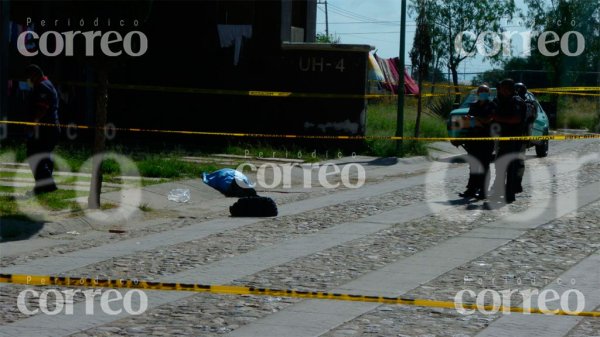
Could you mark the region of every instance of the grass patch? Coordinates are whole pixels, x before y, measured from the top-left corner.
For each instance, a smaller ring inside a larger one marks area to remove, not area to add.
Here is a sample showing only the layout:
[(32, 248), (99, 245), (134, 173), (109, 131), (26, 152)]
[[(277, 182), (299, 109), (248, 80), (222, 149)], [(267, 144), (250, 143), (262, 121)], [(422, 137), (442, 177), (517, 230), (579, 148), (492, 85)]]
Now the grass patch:
[(143, 212), (152, 212), (153, 210), (149, 205), (148, 203), (143, 203), (138, 206), (138, 208)]
[(113, 203), (107, 202), (105, 202), (100, 205), (100, 210), (109, 210), (118, 208), (118, 205)]
[(137, 162), (138, 167), (141, 176), (146, 177), (165, 178), (200, 177), (203, 172), (211, 172), (217, 169), (217, 165), (213, 164), (207, 164), (186, 162), (173, 157), (167, 158), (156, 156), (150, 156)]
[[(103, 180), (109, 182), (116, 182), (115, 177), (120, 175), (129, 176), (135, 175), (137, 171), (141, 177), (173, 179), (191, 177), (199, 177), (202, 172), (210, 172), (220, 168), (215, 164), (191, 163), (179, 159), (184, 155), (176, 152), (162, 153), (123, 151), (123, 147), (119, 147), (109, 148), (108, 151), (118, 153), (131, 160), (122, 166), (113, 159), (105, 159), (102, 165), (103, 175)], [(74, 172), (91, 173), (91, 151), (77, 146), (62, 144), (56, 147), (54, 154), (64, 160), (68, 168)], [(3, 146), (0, 150), (0, 155), (11, 153), (15, 154), (15, 158), (3, 160), (14, 160), (18, 162), (25, 162), (26, 158), (26, 146), (23, 144), (9, 144)], [(74, 178), (65, 180), (65, 183), (72, 183), (77, 179)], [(89, 181), (89, 178), (82, 177), (81, 180)], [(59, 162), (56, 169), (61, 169)], [(150, 185), (153, 182), (145, 182)], [(9, 176), (5, 171), (5, 176)]]
[(558, 101), (557, 116), (557, 128), (580, 129), (587, 129), (593, 132), (600, 132), (599, 128), (600, 118), (600, 102), (596, 99), (576, 97), (560, 97)]
[(66, 200), (69, 199), (73, 199), (80, 196), (85, 195), (84, 193), (78, 193), (77, 191), (69, 190), (57, 190), (57, 191), (50, 193), (43, 194), (35, 197), (39, 203), (41, 205), (48, 209), (55, 211), (66, 210), (68, 209), (72, 211), (81, 211), (81, 208), (77, 202)]
[[(0, 196), (0, 216), (8, 216), (12, 217), (17, 216), (21, 216), (26, 217), (26, 214), (38, 214), (50, 211), (69, 211), (75, 213), (83, 211), (81, 207), (77, 202), (68, 200), (87, 195), (87, 193), (69, 190), (59, 190), (54, 192), (40, 195), (18, 202), (13, 196)], [(10, 192), (23, 194), (28, 190), (24, 188), (13, 188), (0, 186), (0, 192)]]
[(13, 216), (19, 214), (18, 208), (14, 198), (13, 197), (5, 196), (0, 196), (0, 216), (13, 215)]
[[(397, 106), (395, 102), (381, 102), (369, 105), (367, 117), (367, 136), (390, 136), (395, 135), (397, 118)], [(425, 137), (447, 137), (446, 121), (436, 115), (428, 113), (423, 103), (424, 107), (421, 121), (420, 136)], [(369, 154), (382, 157), (396, 156), (396, 142), (387, 140), (368, 140)], [(404, 117), (404, 135), (413, 137), (416, 124), (416, 111), (415, 100), (409, 98), (405, 104)], [(403, 152), (406, 156), (415, 155), (427, 155), (427, 142), (409, 141), (403, 141)]]

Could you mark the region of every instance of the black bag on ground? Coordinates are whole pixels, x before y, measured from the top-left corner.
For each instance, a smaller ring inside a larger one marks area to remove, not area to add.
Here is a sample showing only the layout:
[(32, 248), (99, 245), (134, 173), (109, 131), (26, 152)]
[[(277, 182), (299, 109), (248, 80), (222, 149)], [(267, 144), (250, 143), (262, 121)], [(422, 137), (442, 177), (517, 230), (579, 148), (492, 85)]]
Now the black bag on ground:
[(278, 215), (278, 212), (276, 204), (273, 199), (266, 197), (254, 196), (256, 197), (247, 197), (239, 199), (237, 202), (230, 207), (230, 212), (232, 217), (273, 217)]

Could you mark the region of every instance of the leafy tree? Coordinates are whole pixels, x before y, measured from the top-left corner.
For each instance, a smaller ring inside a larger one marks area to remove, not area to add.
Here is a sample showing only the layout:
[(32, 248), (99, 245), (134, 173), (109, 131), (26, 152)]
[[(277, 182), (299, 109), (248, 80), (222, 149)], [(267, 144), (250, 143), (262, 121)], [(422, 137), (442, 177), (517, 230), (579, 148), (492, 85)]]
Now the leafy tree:
[[(475, 56), (477, 49), (476, 41), (479, 34), (488, 31), (502, 33), (501, 23), (503, 19), (512, 19), (515, 11), (515, 5), (514, 0), (491, 0), (487, 1), (473, 0), (454, 1), (440, 0), (431, 0), (423, 2), (430, 24), (430, 32), (435, 58), (441, 63), (446, 65), (451, 72), (454, 85), (458, 86), (458, 70), (461, 63), (468, 58)], [(493, 47), (491, 37), (487, 34), (482, 47), (488, 52)], [(412, 0), (411, 12), (418, 12), (419, 0)], [(455, 87), (456, 95), (455, 101), (460, 102), (459, 88)], [(456, 37), (462, 37), (462, 43), (455, 43), (460, 40)]]
[(516, 81), (525, 83), (528, 87), (533, 88), (546, 87), (547, 85), (546, 73), (544, 70), (544, 66), (539, 58), (532, 57), (524, 58), (515, 57), (504, 61), (502, 61), (502, 69), (495, 69), (487, 71), (475, 77), (472, 82), (473, 85), (479, 85), (485, 83), (490, 85), (494, 85), (503, 79), (509, 77), (515, 79)]
[(325, 34), (317, 34), (316, 37), (316, 42), (319, 43), (337, 44), (341, 43), (341, 38), (332, 34), (327, 35)]
[(419, 12), (417, 20), (417, 29), (414, 40), (413, 47), (410, 53), (411, 61), (416, 70), (418, 77), (419, 94), (418, 98), (417, 113), (415, 129), (415, 137), (419, 137), (421, 115), (422, 111), (422, 87), (423, 81), (428, 74), (430, 64), (432, 60), (431, 40), (430, 31), (425, 4), (427, 0), (418, 0), (417, 5)]
[[(554, 56), (547, 56), (542, 54), (539, 49), (537, 36), (533, 37), (531, 58), (538, 60), (548, 72), (548, 79), (553, 87), (576, 85), (588, 85), (597, 84), (600, 80), (597, 75), (585, 72), (600, 72), (600, 8), (597, 1), (591, 0), (525, 0), (529, 10), (522, 17), (531, 29), (539, 33), (552, 31), (558, 35), (559, 39), (564, 37), (566, 33), (573, 31), (580, 33), (584, 37), (585, 45), (585, 51), (580, 56), (570, 56), (561, 51), (561, 40), (545, 44), (549, 52), (559, 52)], [(577, 50), (577, 39), (571, 34), (568, 43), (568, 48), (571, 53)], [(546, 40), (552, 40), (551, 36)]]

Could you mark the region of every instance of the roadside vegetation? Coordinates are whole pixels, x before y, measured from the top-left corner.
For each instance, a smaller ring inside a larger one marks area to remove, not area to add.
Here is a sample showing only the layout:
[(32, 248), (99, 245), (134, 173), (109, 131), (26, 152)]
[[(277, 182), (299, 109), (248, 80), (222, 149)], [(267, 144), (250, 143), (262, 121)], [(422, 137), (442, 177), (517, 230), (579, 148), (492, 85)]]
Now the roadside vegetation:
[[(251, 158), (272, 158), (302, 160), (306, 162), (317, 162), (335, 158), (339, 152), (347, 157), (353, 152), (357, 154), (384, 157), (396, 156), (396, 141), (386, 140), (368, 140), (349, 150), (345, 143), (335, 142), (339, 147), (315, 150), (311, 145), (290, 143), (275, 145), (267, 141), (256, 142), (240, 141), (234, 142), (230, 140), (219, 148), (212, 148), (204, 152), (165, 145), (159, 149), (153, 148), (130, 148), (118, 145), (111, 146), (108, 150), (123, 155), (133, 161), (122, 168), (115, 160), (107, 159), (103, 164), (103, 179), (105, 183), (126, 186), (131, 182), (121, 177), (134, 175), (137, 169), (141, 177), (142, 186), (182, 179), (200, 179), (203, 172), (211, 172), (224, 167), (234, 167)], [(84, 190), (63, 190), (16, 203), (15, 196), (23, 195), (30, 189), (18, 186), (0, 186), (0, 217), (21, 217), (23, 210), (34, 210), (42, 205), (46, 212), (69, 213), (74, 216), (82, 213), (82, 206), (73, 199), (87, 196), (88, 192)], [(558, 99), (558, 113), (557, 128), (586, 129), (592, 132), (600, 132), (600, 101), (596, 99), (563, 96)], [(425, 99), (420, 133), (421, 137), (447, 137), (446, 120), (451, 110), (454, 96), (443, 96)], [(396, 134), (397, 103), (395, 99), (369, 100), (367, 118), (366, 135), (388, 137)], [(5, 162), (26, 163), (26, 150), (24, 144), (3, 142), (0, 151), (0, 167), (5, 169), (0, 171), (0, 180), (9, 181), (31, 181), (32, 177), (26, 166), (19, 167), (22, 172), (14, 172), (6, 169)], [(83, 146), (60, 144), (54, 152), (66, 161), (72, 172), (91, 173), (89, 159), (92, 153)], [(416, 119), (416, 98), (406, 97), (404, 113), (404, 136), (410, 136), (414, 134)], [(427, 142), (419, 141), (403, 141), (403, 156), (428, 155)], [(58, 184), (65, 185), (74, 185), (85, 186), (89, 181), (89, 176), (76, 177), (61, 175), (55, 175)], [(222, 153), (232, 156), (225, 158), (210, 158), (213, 153)], [(147, 204), (139, 208), (146, 212), (152, 211)], [(203, 159), (199, 161), (189, 160), (188, 156)], [(117, 205), (105, 204), (106, 209)], [(435, 93), (446, 92), (441, 89), (436, 89)], [(549, 99), (541, 94), (539, 99)]]
[(562, 97), (558, 99), (557, 128), (570, 129), (586, 129), (591, 132), (600, 132), (600, 100), (592, 98)]
[[(367, 136), (392, 136), (396, 134), (397, 114), (397, 104), (395, 100), (393, 101), (385, 101), (369, 104), (367, 118)], [(446, 123), (443, 117), (432, 112), (432, 109), (426, 108), (421, 119), (420, 137), (447, 137)], [(396, 141), (388, 140), (375, 140), (367, 140), (369, 155), (384, 157), (396, 156)], [(404, 136), (413, 136), (415, 128), (416, 118), (416, 99), (408, 98), (405, 103), (404, 116)], [(419, 141), (403, 141), (403, 152), (404, 156), (427, 155), (427, 142)]]
[[(189, 162), (182, 159), (186, 154), (180, 151), (166, 152), (138, 151), (128, 150), (120, 146), (108, 149), (129, 158), (132, 162), (122, 167), (113, 159), (108, 159), (103, 162), (103, 182), (109, 185), (102, 190), (116, 191), (121, 188), (114, 186), (130, 187), (151, 185), (177, 179), (194, 178), (200, 179), (202, 172), (211, 172), (222, 167), (216, 163), (205, 163)], [(57, 169), (54, 179), (60, 187), (65, 185), (76, 189), (60, 189), (55, 192), (30, 198), (23, 197), (32, 187), (12, 186), (0, 186), (0, 217), (19, 218), (30, 212), (54, 215), (50, 213), (62, 214), (66, 212), (70, 216), (80, 215), (82, 211), (81, 205), (73, 199), (87, 196), (88, 192), (84, 188), (89, 186), (90, 179), (89, 175), (75, 177)], [(27, 166), (12, 166), (7, 163), (26, 163), (26, 148), (24, 144), (4, 142), (0, 150), (0, 180), (17, 183), (22, 182), (30, 182), (25, 185), (32, 185), (33, 177)], [(91, 173), (91, 165), (88, 160), (91, 156), (91, 152), (83, 147), (61, 144), (56, 149), (54, 153), (65, 161), (69, 169), (74, 172), (87, 174)], [(122, 178), (135, 175), (136, 169), (141, 177), (140, 181)], [(109, 209), (117, 206), (109, 203), (103, 203), (102, 208)]]

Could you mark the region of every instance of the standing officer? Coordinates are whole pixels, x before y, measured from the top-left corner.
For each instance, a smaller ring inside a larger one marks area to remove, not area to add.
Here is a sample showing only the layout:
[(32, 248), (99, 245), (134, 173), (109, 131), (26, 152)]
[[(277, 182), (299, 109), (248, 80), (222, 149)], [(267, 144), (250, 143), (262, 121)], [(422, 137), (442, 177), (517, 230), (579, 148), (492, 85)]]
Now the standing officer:
[[(496, 179), (494, 185), (494, 192), (490, 202), (486, 204), (487, 208), (494, 208), (494, 205), (500, 206), (514, 202), (516, 194), (521, 193), (522, 189), (521, 183), (525, 168), (525, 159), (526, 141), (510, 141), (500, 141), (499, 146), (496, 163)], [(516, 94), (514, 80), (510, 79), (505, 79), (498, 85), (497, 111), (492, 120), (495, 128), (499, 136), (506, 137), (519, 137), (527, 134), (527, 125), (526, 121), (527, 108), (524, 100)]]
[[(459, 194), (460, 197), (469, 198), (485, 199), (486, 197), (489, 185), (489, 170), (490, 164), (493, 158), (494, 145), (494, 141), (469, 141), (462, 145), (468, 153), (478, 161), (469, 164), (470, 173), (466, 191)], [(490, 100), (490, 88), (486, 85), (481, 85), (477, 90), (478, 100), (470, 105), (468, 116), (475, 119), (476, 125), (476, 130), (473, 135), (475, 137), (490, 137), (490, 124), (491, 117), (496, 113), (496, 104)]]
[(26, 67), (25, 72), (28, 81), (33, 88), (28, 98), (27, 107), (27, 121), (43, 124), (34, 126), (28, 133), (27, 148), (27, 155), (29, 164), (35, 179), (35, 186), (31, 193), (37, 195), (55, 191), (57, 188), (52, 176), (54, 168), (54, 164), (51, 153), (54, 149), (59, 139), (60, 130), (58, 116), (58, 97), (56, 89), (43, 72), (39, 66), (33, 64)]

